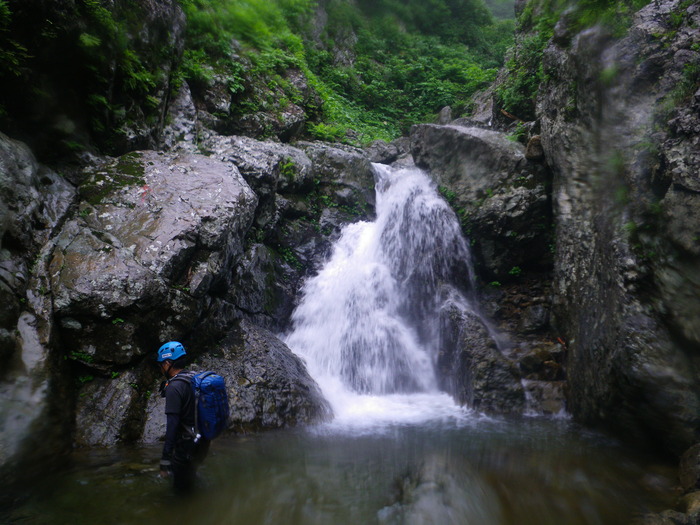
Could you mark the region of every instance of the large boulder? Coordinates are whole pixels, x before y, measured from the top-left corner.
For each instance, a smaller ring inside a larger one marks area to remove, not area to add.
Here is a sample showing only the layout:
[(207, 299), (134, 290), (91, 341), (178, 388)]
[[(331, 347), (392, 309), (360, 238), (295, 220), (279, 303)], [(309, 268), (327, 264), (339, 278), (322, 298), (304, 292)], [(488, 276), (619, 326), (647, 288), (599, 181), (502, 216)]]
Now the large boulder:
[(24, 297), (33, 271), (41, 269), (40, 249), (53, 233), (74, 198), (75, 190), (69, 183), (54, 171), (38, 163), (27, 146), (0, 133), (0, 357), (9, 359), (15, 349), (13, 330), (23, 308), (20, 298)]
[(481, 199), (515, 174), (523, 171), (527, 163), (522, 145), (517, 142), (508, 140), (503, 133), (474, 127), (465, 127), (454, 125), (421, 124), (411, 127), (411, 149), (416, 165), (427, 170), (440, 186), (448, 187), (457, 194), (457, 203), (462, 206)]
[(247, 182), (256, 193), (260, 200), (255, 223), (256, 227), (264, 230), (274, 228), (280, 218), (277, 193), (298, 193), (311, 191), (312, 185), (312, 162), (303, 151), (295, 147), (271, 141), (262, 141), (240, 136), (226, 137), (215, 135), (204, 141), (203, 147), (213, 155), (222, 160), (233, 163)]
[[(283, 342), (269, 332), (243, 320), (234, 330), (208, 353), (197, 360), (190, 368), (195, 371), (211, 370), (225, 377), (231, 413), (228, 429), (239, 433), (273, 429), (322, 421), (331, 416), (331, 410), (313, 379), (309, 376), (303, 363)], [(158, 395), (149, 398), (145, 412), (146, 416), (141, 442), (154, 443), (163, 438), (165, 431), (164, 400)], [(156, 392), (158, 383), (153, 383), (151, 391)]]
[(700, 171), (697, 79), (700, 57), (697, 47), (700, 10), (697, 4), (668, 0), (650, 3), (637, 14), (627, 35), (617, 41), (599, 27), (578, 33), (567, 19), (561, 20), (543, 58), (546, 79), (539, 98), (543, 149), (554, 174), (553, 194), (557, 231), (553, 310), (555, 321), (568, 342), (569, 408), (580, 421), (610, 426), (629, 438), (671, 453), (681, 453), (700, 436), (700, 386), (696, 350), (700, 341), (697, 319), (700, 312), (700, 281), (697, 236), (700, 232), (698, 175)]
[(260, 199), (253, 224), (247, 239), (246, 250), (234, 275), (227, 299), (238, 307), (245, 317), (274, 331), (282, 330), (289, 319), (302, 278), (314, 272), (330, 248), (331, 240), (337, 236), (343, 225), (366, 217), (372, 212), (374, 204), (373, 182), (374, 172), (365, 155), (359, 150), (345, 146), (303, 142), (292, 145), (237, 136), (226, 137), (212, 134), (202, 142), (202, 146), (212, 157), (234, 164)]
[(550, 186), (549, 171), (539, 163), (528, 161), (525, 156), (525, 148), (502, 133), (485, 129), (455, 125), (415, 125), (411, 131), (411, 148), (416, 165), (428, 171), (459, 216), (465, 232), (471, 241), (479, 272), (487, 279), (506, 279), (514, 269), (547, 267), (550, 263), (551, 222)]
[(348, 146), (337, 144), (332, 145), (317, 143), (299, 143), (299, 147), (303, 149), (312, 161), (315, 175), (327, 188), (327, 193), (337, 205), (357, 208), (358, 215), (366, 212), (374, 203), (375, 198), (374, 185), (374, 173), (367, 155), (361, 150)]
[(161, 341), (182, 337), (198, 320), (208, 306), (208, 297), (227, 286), (235, 264), (243, 251), (243, 239), (252, 221), (257, 199), (233, 165), (195, 154), (160, 154), (146, 151), (129, 155), (92, 169), (80, 189), (83, 199), (75, 216), (67, 222), (55, 240), (55, 247), (49, 267), (55, 312), (62, 341), (70, 357), (96, 368), (132, 363)]
[(518, 367), (501, 353), (480, 316), (470, 309), (456, 303), (447, 301), (440, 314), (440, 352), (437, 362), (438, 372), (442, 388), (451, 394), (459, 402), (480, 411), (491, 413), (522, 413), (525, 407), (525, 396)]

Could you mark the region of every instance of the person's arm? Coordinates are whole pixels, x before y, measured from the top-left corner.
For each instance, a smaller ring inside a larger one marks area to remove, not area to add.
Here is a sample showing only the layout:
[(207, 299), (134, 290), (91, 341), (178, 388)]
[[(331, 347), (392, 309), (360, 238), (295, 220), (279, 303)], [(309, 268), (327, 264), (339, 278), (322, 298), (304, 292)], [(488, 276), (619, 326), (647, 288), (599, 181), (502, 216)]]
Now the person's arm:
[(171, 470), (171, 460), (175, 442), (176, 432), (180, 422), (180, 416), (176, 413), (166, 413), (167, 420), (165, 440), (160, 463), (160, 471), (161, 477), (167, 477)]
[(169, 477), (171, 470), (171, 461), (178, 427), (180, 423), (180, 416), (181, 398), (174, 382), (166, 387), (166, 401), (165, 405), (166, 423), (166, 430), (165, 439), (160, 464), (160, 473), (161, 477)]

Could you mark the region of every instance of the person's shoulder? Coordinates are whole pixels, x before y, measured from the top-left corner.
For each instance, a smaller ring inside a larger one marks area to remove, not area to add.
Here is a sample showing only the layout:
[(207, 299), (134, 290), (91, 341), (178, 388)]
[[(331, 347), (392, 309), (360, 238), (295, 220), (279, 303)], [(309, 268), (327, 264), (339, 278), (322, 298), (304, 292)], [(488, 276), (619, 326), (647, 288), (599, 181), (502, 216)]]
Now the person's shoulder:
[(182, 393), (191, 391), (192, 386), (191, 385), (192, 373), (188, 371), (181, 371), (178, 375), (171, 379), (169, 383), (169, 387), (173, 387), (174, 391), (184, 392)]

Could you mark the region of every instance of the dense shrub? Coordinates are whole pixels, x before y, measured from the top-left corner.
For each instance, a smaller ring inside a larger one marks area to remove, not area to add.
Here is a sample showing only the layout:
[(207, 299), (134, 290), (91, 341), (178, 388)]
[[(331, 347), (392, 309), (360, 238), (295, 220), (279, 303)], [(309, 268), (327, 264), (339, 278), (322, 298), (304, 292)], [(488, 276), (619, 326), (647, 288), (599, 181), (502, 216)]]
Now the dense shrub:
[[(474, 92), (485, 87), (494, 79), (506, 49), (512, 41), (513, 21), (494, 21), (481, 0), (361, 0), (355, 3), (332, 1), (327, 4), (328, 22), (319, 42), (306, 41), (309, 67), (326, 86), (361, 111), (351, 112), (359, 121), (335, 120), (338, 124), (361, 129), (361, 138), (369, 139), (380, 130), (393, 136), (406, 131), (410, 125), (433, 117), (443, 106), (450, 105), (458, 112), (465, 108)], [(338, 48), (351, 56), (344, 59), (337, 57)], [(348, 45), (348, 35), (354, 35), (356, 42)]]
[(614, 36), (621, 36), (628, 28), (634, 13), (647, 4), (648, 0), (530, 0), (518, 19), (517, 24), (520, 36), (510, 53), (506, 65), (508, 74), (505, 81), (497, 90), (498, 102), (504, 109), (522, 119), (526, 120), (535, 119), (535, 101), (539, 86), (543, 79), (542, 64), (542, 53), (553, 33), (555, 25), (566, 8), (571, 10), (567, 17), (573, 30), (579, 30), (599, 24), (607, 28)]

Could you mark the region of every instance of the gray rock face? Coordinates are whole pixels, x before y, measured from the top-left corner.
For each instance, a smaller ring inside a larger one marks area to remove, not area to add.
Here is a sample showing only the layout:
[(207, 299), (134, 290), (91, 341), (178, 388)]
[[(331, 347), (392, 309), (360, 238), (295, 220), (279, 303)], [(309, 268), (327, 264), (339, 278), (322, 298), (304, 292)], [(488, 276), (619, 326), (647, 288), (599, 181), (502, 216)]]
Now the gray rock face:
[[(72, 201), (75, 191), (67, 181), (52, 171), (38, 163), (27, 146), (0, 133), (0, 326), (7, 327), (15, 324), (21, 308), (17, 298), (24, 296), (32, 270), (31, 266), (42, 244), (48, 240)], [(0, 346), (7, 350), (9, 344)], [(5, 351), (0, 351), (0, 355), (5, 355)]]
[(463, 205), (484, 198), (489, 190), (493, 190), (514, 173), (522, 171), (526, 164), (523, 147), (519, 143), (507, 140), (502, 133), (474, 127), (470, 128), (452, 125), (444, 126), (425, 124), (411, 127), (411, 149), (416, 165), (429, 171), (431, 175), (440, 185), (447, 186), (459, 195), (459, 203)]
[(245, 253), (233, 278), (227, 299), (238, 307), (244, 315), (258, 324), (276, 330), (281, 330), (289, 318), (301, 279), (312, 272), (330, 248), (330, 240), (337, 236), (343, 224), (367, 217), (374, 205), (373, 173), (370, 163), (362, 153), (355, 149), (320, 143), (299, 143), (295, 146), (243, 137), (212, 136), (203, 142), (203, 148), (222, 161), (233, 163), (258, 196), (259, 201)]
[(520, 379), (520, 374), (515, 365), (502, 355), (483, 323), (477, 315), (454, 304), (445, 307), (440, 319), (441, 350), (437, 365), (443, 388), (454, 396), (457, 401), (479, 411), (490, 413), (522, 413), (525, 406), (525, 395)]
[(239, 332), (233, 332), (222, 343), (217, 352), (209, 354), (201, 359), (199, 365), (203, 369), (216, 370), (230, 380), (227, 384), (232, 414), (229, 428), (241, 432), (277, 428), (304, 423), (318, 422), (331, 416), (331, 411), (315, 382), (310, 378), (301, 359), (292, 353), (288, 347), (272, 334), (243, 321)]
[(163, 149), (169, 150), (178, 147), (183, 147), (191, 149), (196, 138), (198, 121), (197, 116), (197, 111), (192, 98), (191, 92), (187, 84), (184, 82), (168, 107), (168, 115), (160, 139), (160, 144)]
[[(75, 195), (75, 191), (69, 183), (56, 173), (38, 163), (27, 146), (0, 133), (0, 355), (4, 363), (0, 379), (0, 459), (0, 483), (7, 488), (19, 479), (28, 479), (37, 474), (37, 464), (46, 468), (56, 464), (67, 445), (61, 422), (70, 418), (61, 386), (52, 380), (51, 371), (62, 372), (61, 364), (52, 363), (50, 351), (52, 307), (46, 269), (46, 261), (50, 253), (45, 244), (59, 227)], [(30, 439), (38, 433), (42, 436), (38, 443)], [(31, 460), (27, 461), (27, 452), (31, 452)]]
[[(228, 429), (238, 432), (251, 432), (286, 427), (292, 425), (319, 422), (331, 416), (331, 410), (314, 381), (309, 376), (302, 362), (288, 347), (272, 334), (243, 320), (239, 327), (230, 332), (224, 340), (189, 368), (194, 371), (212, 370), (225, 378), (231, 413)], [(164, 401), (158, 394), (149, 399), (146, 409), (146, 420), (140, 442), (153, 443), (163, 438), (165, 430)], [(151, 389), (156, 392), (156, 382)]]
[(373, 206), (375, 197), (374, 188), (374, 175), (369, 160), (362, 151), (349, 146), (335, 145), (328, 145), (320, 143), (299, 143), (300, 146), (312, 160), (316, 176), (326, 183), (330, 195), (340, 206)]
[[(555, 175), (553, 192), (557, 229), (554, 294), (556, 323), (567, 336), (569, 345), (570, 408), (580, 420), (607, 424), (627, 436), (679, 454), (700, 437), (700, 377), (695, 349), (700, 341), (697, 319), (700, 312), (700, 279), (696, 238), (700, 228), (696, 210), (700, 205), (697, 98), (691, 72), (700, 65), (700, 54), (693, 49), (699, 40), (700, 7), (675, 1), (653, 2), (639, 12), (627, 37), (615, 42), (597, 28), (574, 34), (563, 21), (545, 54), (544, 67), (549, 79), (539, 98), (543, 149)], [(682, 15), (672, 32), (672, 12)]]
[(143, 409), (143, 403), (139, 402), (140, 393), (137, 387), (138, 376), (136, 371), (131, 370), (117, 376), (117, 378), (92, 378), (92, 376), (82, 376), (83, 380), (89, 381), (82, 390), (81, 395), (78, 399), (75, 417), (76, 432), (74, 438), (76, 444), (80, 446), (109, 446), (128, 437), (133, 422), (129, 419), (143, 417), (137, 413), (136, 408)]
[(49, 265), (55, 312), (62, 339), (73, 354), (90, 366), (130, 363), (161, 341), (180, 338), (200, 317), (207, 305), (205, 298), (226, 281), (243, 249), (243, 238), (252, 220), (257, 198), (232, 165), (198, 155), (143, 152), (128, 155), (113, 163), (95, 168), (81, 187), (81, 192), (86, 199), (76, 217), (68, 221), (55, 242), (56, 247)]
[(539, 267), (549, 264), (549, 245), (551, 241), (551, 219), (548, 170), (544, 167), (526, 160), (523, 146), (509, 139), (502, 133), (473, 127), (426, 125), (412, 127), (411, 138), (412, 153), (417, 166), (428, 170), (462, 220), (463, 228), (473, 243), (473, 252), (481, 271), (488, 278), (504, 279), (516, 267)]
[(697, 444), (690, 448), (681, 456), (679, 474), (679, 478), (682, 490), (686, 493), (696, 491), (700, 488), (700, 444)]
[(382, 140), (375, 140), (364, 149), (368, 155), (371, 162), (390, 164), (399, 158), (400, 153), (399, 149), (395, 143), (388, 143)]

